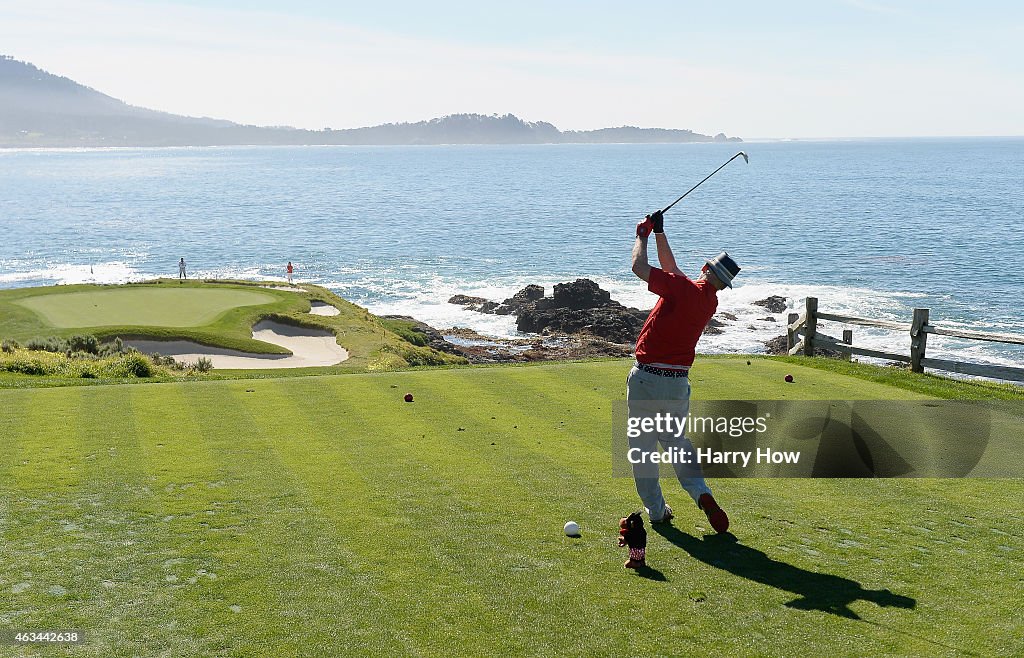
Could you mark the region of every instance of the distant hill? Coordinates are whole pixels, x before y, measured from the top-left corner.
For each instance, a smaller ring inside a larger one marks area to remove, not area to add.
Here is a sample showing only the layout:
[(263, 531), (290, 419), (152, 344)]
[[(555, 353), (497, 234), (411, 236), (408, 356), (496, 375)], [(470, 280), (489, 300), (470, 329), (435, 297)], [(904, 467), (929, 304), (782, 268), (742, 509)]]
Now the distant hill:
[(67, 78), (47, 73), (28, 63), (0, 55), (0, 147), (151, 146), (278, 145), (534, 144), (543, 143), (665, 143), (742, 141), (720, 134), (713, 137), (686, 130), (643, 128), (628, 126), (588, 131), (561, 131), (548, 122), (526, 122), (510, 114), (498, 115), (459, 114), (413, 123), (387, 124), (356, 129), (312, 131), (287, 127), (260, 127), (216, 119), (188, 117), (132, 106)]

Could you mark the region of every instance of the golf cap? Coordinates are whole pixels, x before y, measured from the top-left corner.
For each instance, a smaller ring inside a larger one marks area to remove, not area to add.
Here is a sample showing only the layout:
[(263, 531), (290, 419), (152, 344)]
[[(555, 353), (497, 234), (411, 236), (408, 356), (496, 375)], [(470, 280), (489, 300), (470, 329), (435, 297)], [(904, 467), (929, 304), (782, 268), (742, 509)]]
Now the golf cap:
[(733, 287), (732, 282), (734, 277), (739, 273), (741, 269), (733, 259), (724, 251), (712, 259), (705, 261), (708, 266), (724, 285), (730, 288)]

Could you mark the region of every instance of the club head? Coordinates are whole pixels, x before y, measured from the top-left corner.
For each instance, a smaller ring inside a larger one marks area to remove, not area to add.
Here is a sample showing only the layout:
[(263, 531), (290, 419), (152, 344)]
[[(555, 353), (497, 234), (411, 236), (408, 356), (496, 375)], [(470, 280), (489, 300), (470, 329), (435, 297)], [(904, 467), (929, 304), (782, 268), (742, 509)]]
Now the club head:
[(745, 163), (749, 164), (749, 160), (748, 155), (744, 152), (739, 152), (739, 153), (743, 158), (745, 162)]

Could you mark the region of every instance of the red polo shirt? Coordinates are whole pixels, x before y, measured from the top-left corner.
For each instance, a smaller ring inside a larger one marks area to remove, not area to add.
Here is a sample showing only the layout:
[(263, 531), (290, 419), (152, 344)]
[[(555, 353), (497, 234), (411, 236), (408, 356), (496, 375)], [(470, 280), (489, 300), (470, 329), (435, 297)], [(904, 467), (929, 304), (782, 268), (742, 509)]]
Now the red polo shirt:
[(694, 360), (696, 345), (705, 327), (717, 309), (717, 289), (706, 279), (694, 281), (685, 276), (668, 273), (652, 266), (647, 288), (660, 297), (640, 331), (636, 346), (636, 359), (642, 363), (653, 364), (657, 363), (676, 366), (691, 366)]

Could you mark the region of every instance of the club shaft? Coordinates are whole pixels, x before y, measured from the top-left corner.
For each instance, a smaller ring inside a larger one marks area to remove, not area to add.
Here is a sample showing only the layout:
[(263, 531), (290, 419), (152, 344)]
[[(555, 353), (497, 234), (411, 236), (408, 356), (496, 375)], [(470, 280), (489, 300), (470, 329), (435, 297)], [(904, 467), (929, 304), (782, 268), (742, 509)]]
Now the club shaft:
[(740, 152), (733, 156), (686, 192), (661, 211), (665, 213), (680, 201), (717, 173), (733, 160), (743, 154)]

